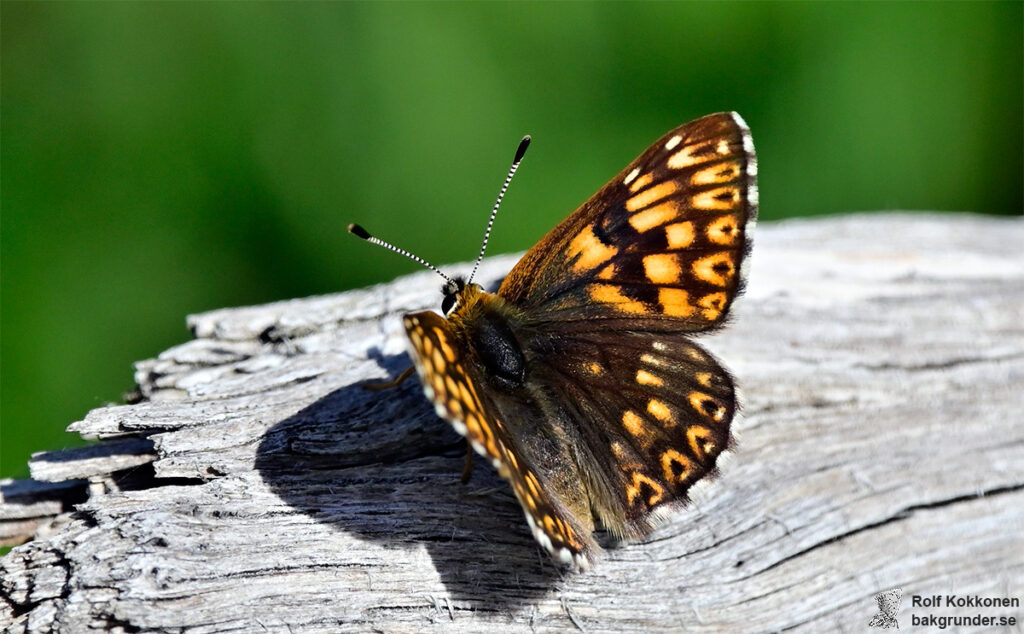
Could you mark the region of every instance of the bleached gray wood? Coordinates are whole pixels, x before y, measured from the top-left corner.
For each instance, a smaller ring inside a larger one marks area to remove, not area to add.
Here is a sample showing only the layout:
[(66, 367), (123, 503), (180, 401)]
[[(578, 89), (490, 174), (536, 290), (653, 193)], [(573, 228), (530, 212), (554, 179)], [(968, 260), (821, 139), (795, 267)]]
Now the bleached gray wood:
[[(362, 390), (359, 382), (395, 375), (407, 366), (398, 315), (439, 305), (438, 279), (429, 271), (349, 293), (206, 313), (188, 318), (195, 339), (136, 366), (143, 403), (95, 409), (70, 430), (109, 443), (146, 435), (157, 460), (128, 487), (97, 472), (95, 458), (34, 458), (34, 474), (92, 478), (91, 496), (73, 515), (60, 515), (47, 533), (0, 559), (0, 624), (14, 631), (83, 630), (216, 632), (511, 631), (864, 631), (875, 610), (874, 593), (896, 586), (911, 594), (1024, 595), (1024, 431), (1021, 416), (1024, 365), (1024, 220), (961, 215), (876, 214), (763, 224), (757, 228), (748, 292), (730, 328), (703, 341), (738, 375), (746, 410), (734, 425), (741, 440), (730, 464), (689, 510), (640, 543), (613, 549), (587, 574), (564, 573), (536, 548), (507, 485), (479, 460), (468, 486), (459, 484), (464, 448), (456, 434), (434, 415), (414, 380), (386, 393)], [(504, 256), (484, 262), (482, 279), (497, 281), (516, 259)], [(31, 502), (31, 496), (0, 501), (0, 523)], [(124, 451), (125, 445), (107, 454), (138, 461), (149, 449)], [(906, 629), (913, 611), (905, 600), (900, 623)]]
[(152, 442), (145, 438), (129, 437), (107, 441), (103, 443), (70, 449), (37, 453), (29, 463), (31, 478), (36, 481), (45, 482), (61, 482), (70, 480), (104, 476), (152, 462), (156, 457), (152, 450)]
[(80, 480), (68, 480), (60, 482), (43, 482), (35, 480), (20, 480), (2, 479), (0, 483), (0, 546), (10, 546), (22, 543), (52, 525), (52, 520), (66, 510), (70, 509), (72, 502), (81, 501), (81, 490), (86, 484)]

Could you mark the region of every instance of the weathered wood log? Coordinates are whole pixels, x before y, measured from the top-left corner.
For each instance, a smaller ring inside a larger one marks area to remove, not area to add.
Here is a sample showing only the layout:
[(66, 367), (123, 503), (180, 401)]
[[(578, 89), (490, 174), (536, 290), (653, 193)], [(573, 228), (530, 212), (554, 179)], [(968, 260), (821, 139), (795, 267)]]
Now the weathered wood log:
[[(1024, 220), (961, 215), (878, 214), (763, 224), (757, 230), (747, 297), (737, 305), (732, 327), (703, 340), (738, 376), (745, 399), (735, 460), (692, 507), (641, 543), (611, 548), (589, 573), (576, 574), (557, 568), (534, 544), (510, 488), (479, 460), (468, 485), (459, 483), (465, 446), (450, 427), (435, 416), (414, 379), (385, 393), (365, 391), (360, 382), (394, 376), (408, 365), (398, 314), (438, 306), (437, 281), (429, 271), (375, 287), (341, 294), (203, 314), (188, 319), (195, 339), (136, 366), (141, 403), (96, 409), (69, 429), (101, 442), (93, 447), (39, 455), (30, 463), (35, 482), (0, 484), (0, 536), (39, 533), (0, 560), (0, 625), (15, 631), (262, 631), (583, 630), (587, 631), (866, 630), (878, 591), (901, 586), (905, 594), (1024, 595), (1024, 429), (1021, 412), (1024, 377)], [(482, 279), (498, 281), (516, 259), (504, 256), (484, 262)]]

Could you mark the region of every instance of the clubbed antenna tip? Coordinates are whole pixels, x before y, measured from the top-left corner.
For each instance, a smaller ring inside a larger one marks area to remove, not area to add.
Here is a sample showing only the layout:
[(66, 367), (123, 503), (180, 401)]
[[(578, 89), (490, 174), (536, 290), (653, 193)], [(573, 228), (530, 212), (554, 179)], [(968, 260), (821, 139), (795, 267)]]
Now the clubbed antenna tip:
[(516, 151), (513, 163), (519, 163), (523, 158), (528, 148), (531, 141), (530, 135), (525, 135), (521, 141)]
[(359, 225), (355, 223), (348, 224), (348, 232), (364, 240), (369, 240), (371, 236), (364, 228)]

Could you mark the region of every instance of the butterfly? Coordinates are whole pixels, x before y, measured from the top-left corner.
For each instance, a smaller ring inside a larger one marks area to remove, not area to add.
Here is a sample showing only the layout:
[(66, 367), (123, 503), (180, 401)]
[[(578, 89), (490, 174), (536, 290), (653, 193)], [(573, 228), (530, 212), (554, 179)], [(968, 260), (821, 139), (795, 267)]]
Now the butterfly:
[[(586, 570), (603, 550), (594, 535), (599, 525), (619, 540), (642, 538), (684, 504), (694, 484), (716, 473), (717, 459), (731, 446), (730, 424), (738, 408), (733, 377), (717, 360), (690, 337), (722, 327), (742, 287), (758, 205), (756, 158), (749, 129), (737, 113), (718, 113), (687, 123), (667, 133), (531, 248), (492, 294), (468, 279), (449, 278), (424, 260), (371, 236), (357, 224), (348, 227), (353, 234), (416, 259), (445, 277), (441, 315), (427, 310), (403, 317), (412, 359), (428, 399), (445, 419), (510, 482), (536, 540), (560, 563)], [(524, 137), (498, 199), (499, 204), (530, 140)]]

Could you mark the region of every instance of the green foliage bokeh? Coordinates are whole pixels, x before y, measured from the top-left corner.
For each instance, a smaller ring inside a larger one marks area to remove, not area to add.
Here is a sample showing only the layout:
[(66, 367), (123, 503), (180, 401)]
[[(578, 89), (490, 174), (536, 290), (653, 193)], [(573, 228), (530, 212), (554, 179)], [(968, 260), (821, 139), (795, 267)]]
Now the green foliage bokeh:
[(2, 414), (0, 476), (24, 476), (29, 452), (76, 443), (63, 427), (131, 387), (131, 364), (188, 338), (183, 317), (191, 312), (341, 290), (387, 279), (416, 268), (415, 264), (350, 238), (343, 229), (352, 220), (438, 264), (473, 258), (494, 196), (521, 134), (535, 138), (495, 228), (490, 253), (524, 250), (665, 130), (714, 110), (738, 110), (752, 127), (760, 162), (762, 219), (887, 208), (1019, 214), (1022, 208), (1022, 122), (1024, 83), (1021, 3), (525, 3), (453, 4), (21, 3), (0, 4), (2, 32)]

